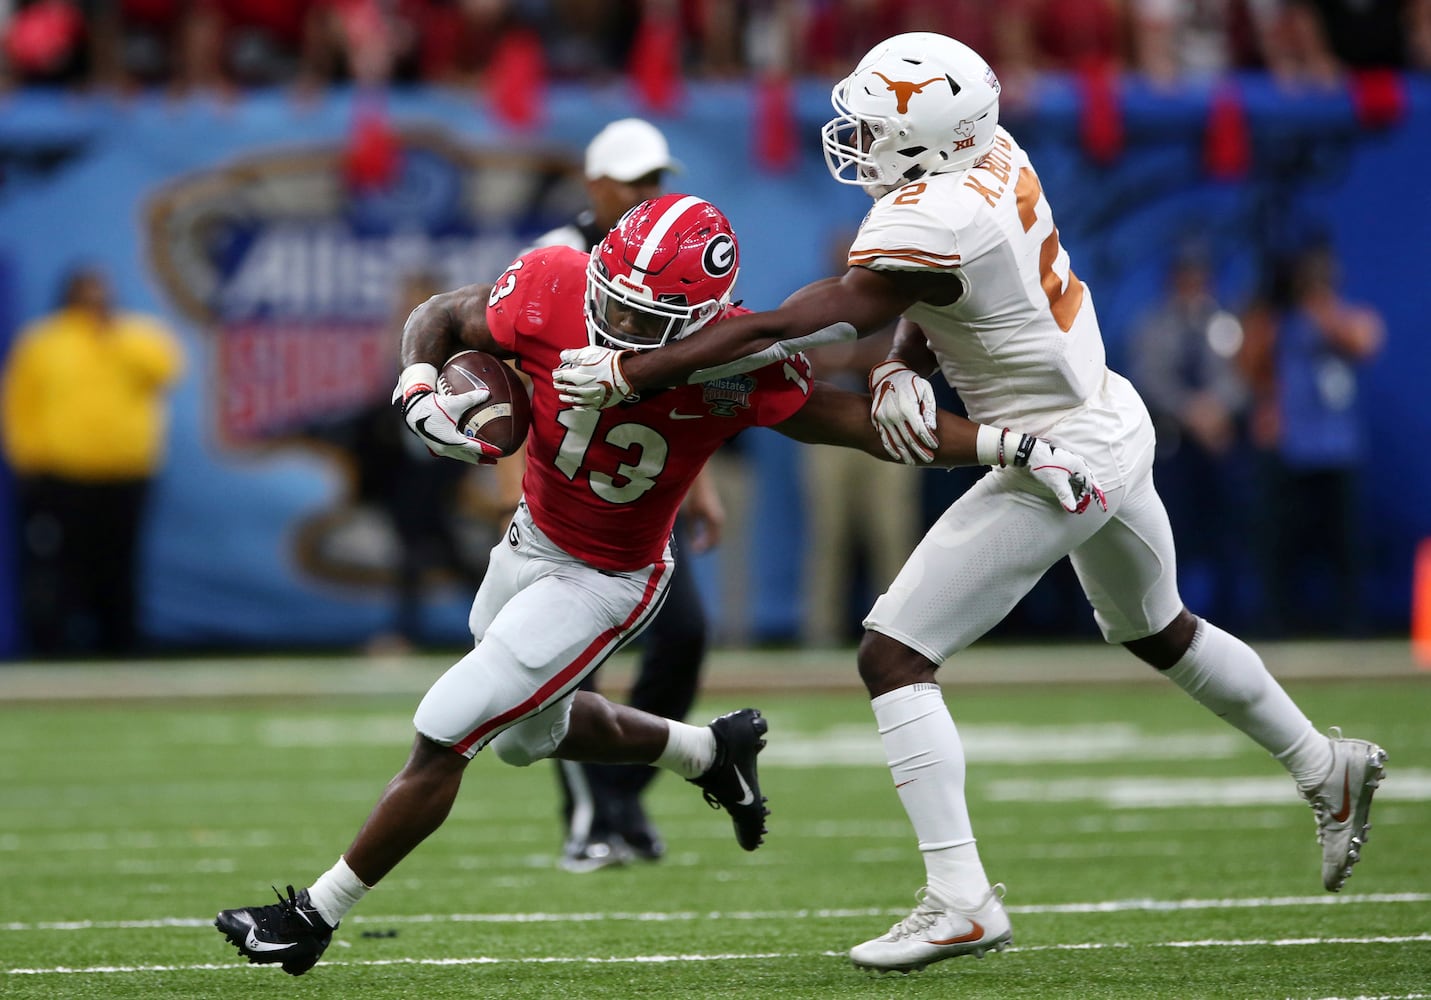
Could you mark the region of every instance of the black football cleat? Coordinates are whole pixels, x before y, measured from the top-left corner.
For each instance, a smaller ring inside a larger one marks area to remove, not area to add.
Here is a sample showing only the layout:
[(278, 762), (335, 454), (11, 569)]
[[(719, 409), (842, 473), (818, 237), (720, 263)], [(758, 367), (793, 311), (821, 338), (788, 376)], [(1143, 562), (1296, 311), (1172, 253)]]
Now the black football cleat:
[(302, 975), (314, 966), (330, 943), (335, 926), (328, 925), (310, 902), (307, 888), (297, 893), (290, 884), (287, 899), (280, 893), (276, 904), (220, 911), (214, 924), (249, 962), (255, 964), (281, 964), (285, 972), (295, 976)]
[(747, 708), (719, 717), (710, 724), (716, 743), (716, 757), (713, 766), (699, 777), (689, 780), (703, 790), (705, 800), (714, 808), (723, 808), (731, 815), (738, 843), (744, 850), (753, 851), (762, 844), (765, 833), (765, 817), (770, 814), (759, 788), (756, 757), (767, 743), (763, 738), (769, 726), (757, 709)]

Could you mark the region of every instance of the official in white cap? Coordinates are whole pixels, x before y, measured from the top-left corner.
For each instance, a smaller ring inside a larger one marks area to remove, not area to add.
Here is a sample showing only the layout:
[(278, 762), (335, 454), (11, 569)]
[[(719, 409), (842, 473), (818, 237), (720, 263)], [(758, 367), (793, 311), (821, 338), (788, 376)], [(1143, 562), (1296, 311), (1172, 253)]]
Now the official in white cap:
[(681, 172), (683, 166), (671, 156), (666, 138), (655, 126), (640, 118), (626, 118), (609, 123), (590, 142), (585, 150), (584, 171), (590, 207), (570, 223), (539, 236), (531, 247), (565, 245), (587, 252), (605, 236), (627, 210), (644, 201), (658, 197), (663, 193), (664, 175), (669, 172)]

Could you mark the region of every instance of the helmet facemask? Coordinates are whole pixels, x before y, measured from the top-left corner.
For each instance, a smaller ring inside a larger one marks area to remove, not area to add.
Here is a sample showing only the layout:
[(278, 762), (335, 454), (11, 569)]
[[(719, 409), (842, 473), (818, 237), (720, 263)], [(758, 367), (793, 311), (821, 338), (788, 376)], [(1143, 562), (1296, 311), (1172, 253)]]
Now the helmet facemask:
[(908, 124), (897, 117), (862, 116), (851, 109), (846, 101), (850, 79), (846, 78), (833, 90), (831, 100), (837, 115), (822, 128), (822, 142), (828, 170), (841, 183), (881, 189), (881, 193), (917, 176), (924, 171), (911, 160), (907, 176), (894, 175), (891, 169), (896, 146), (908, 133)]
[(720, 301), (709, 301), (690, 306), (681, 294), (653, 294), (652, 289), (626, 276), (609, 276), (599, 256), (593, 255), (588, 265), (585, 316), (590, 344), (639, 351), (654, 349), (694, 333), (716, 316), (725, 305)]

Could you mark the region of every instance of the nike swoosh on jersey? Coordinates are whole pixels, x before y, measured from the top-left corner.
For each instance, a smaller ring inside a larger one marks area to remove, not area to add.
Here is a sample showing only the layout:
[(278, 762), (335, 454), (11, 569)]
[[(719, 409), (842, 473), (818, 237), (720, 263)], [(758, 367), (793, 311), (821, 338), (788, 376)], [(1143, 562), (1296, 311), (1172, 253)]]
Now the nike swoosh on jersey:
[(743, 792), (743, 797), (736, 803), (739, 805), (748, 805), (754, 802), (754, 793), (738, 768), (734, 768), (738, 781)]
[(670, 420), (685, 420), (700, 419), (705, 414), (695, 413), (697, 414), (681, 413), (676, 409), (672, 409), (668, 415)]
[(983, 936), (985, 932), (981, 925), (975, 921), (971, 921), (971, 930), (964, 935), (943, 939), (930, 939), (925, 942), (929, 944), (939, 946), (970, 942), (977, 940)]
[(247, 934), (244, 945), (245, 949), (256, 952), (271, 952), (287, 950), (295, 946), (295, 942), (283, 943), (285, 944), (265, 942), (257, 938), (253, 927), (250, 927)]

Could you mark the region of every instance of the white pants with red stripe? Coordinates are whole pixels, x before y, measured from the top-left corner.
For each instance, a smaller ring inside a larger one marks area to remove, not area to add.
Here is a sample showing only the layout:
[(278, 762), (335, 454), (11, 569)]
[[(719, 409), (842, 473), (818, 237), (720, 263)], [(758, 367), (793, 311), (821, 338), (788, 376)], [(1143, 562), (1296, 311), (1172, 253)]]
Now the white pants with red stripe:
[(506, 762), (523, 766), (550, 756), (566, 734), (573, 696), (581, 680), (647, 626), (666, 595), (673, 563), (669, 546), (662, 561), (629, 573), (599, 570), (559, 549), (536, 527), (525, 503), (520, 505), (503, 541), (493, 548), (487, 572), (475, 598), (468, 622), (477, 645), (431, 686), (414, 715), (417, 732), (470, 757), (489, 742)]

